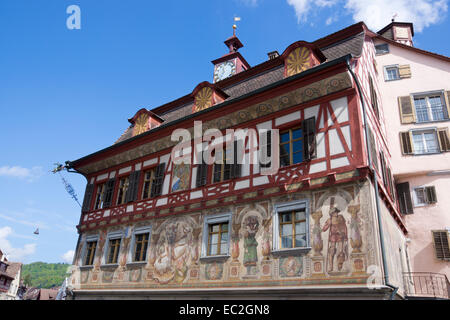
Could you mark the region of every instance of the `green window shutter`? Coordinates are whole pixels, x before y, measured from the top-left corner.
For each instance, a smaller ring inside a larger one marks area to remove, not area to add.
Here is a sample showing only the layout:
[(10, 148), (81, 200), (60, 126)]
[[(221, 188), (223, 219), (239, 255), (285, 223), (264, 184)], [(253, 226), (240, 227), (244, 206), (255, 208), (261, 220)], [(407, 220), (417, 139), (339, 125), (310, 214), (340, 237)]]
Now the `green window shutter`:
[(138, 171), (135, 171), (130, 174), (129, 183), (129, 184), (126, 195), (125, 200), (126, 203), (136, 201), (138, 192), (140, 177), (141, 170)]
[(432, 204), (437, 202), (437, 200), (435, 188), (434, 186), (428, 186), (430, 187), (425, 187), (425, 190), (427, 199), (426, 199), (428, 204)]
[(94, 189), (94, 184), (87, 184), (85, 192), (84, 197), (82, 208), (82, 212), (86, 212), (90, 211), (90, 206), (93, 193)]
[(398, 68), (400, 78), (411, 78), (411, 72), (410, 65), (399, 65)]
[(113, 194), (114, 194), (115, 179), (113, 178), (114, 179), (109, 179), (106, 184), (106, 186), (104, 198), (104, 208), (110, 207), (112, 203)]
[(398, 97), (398, 99), (400, 114), (401, 124), (406, 124), (415, 122), (415, 115), (412, 98), (409, 96), (400, 96), (402, 97)]
[(165, 163), (160, 163), (157, 167), (155, 174), (155, 177), (152, 183), (151, 193), (151, 197), (155, 197), (161, 195), (162, 191), (164, 177), (165, 169)]
[(414, 153), (413, 148), (413, 146), (410, 132), (400, 132), (400, 139), (402, 154), (407, 155), (413, 154)]
[(316, 137), (315, 139), (316, 130), (315, 132), (316, 124), (315, 117), (311, 117), (302, 121), (303, 137), (303, 156), (305, 161), (310, 160), (316, 157)]
[(400, 209), (401, 213), (406, 214), (411, 214), (413, 213), (413, 209), (410, 191), (410, 187), (409, 182), (404, 182), (406, 183), (400, 183), (396, 185), (396, 187)]

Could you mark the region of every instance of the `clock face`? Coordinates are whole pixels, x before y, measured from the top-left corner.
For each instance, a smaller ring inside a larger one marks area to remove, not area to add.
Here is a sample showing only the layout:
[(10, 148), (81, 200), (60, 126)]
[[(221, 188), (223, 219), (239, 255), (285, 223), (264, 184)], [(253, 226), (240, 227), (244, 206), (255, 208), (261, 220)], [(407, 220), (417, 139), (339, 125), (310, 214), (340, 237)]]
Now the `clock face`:
[(214, 81), (216, 82), (222, 80), (235, 74), (236, 69), (235, 65), (232, 61), (228, 61), (221, 64), (217, 65), (214, 73)]

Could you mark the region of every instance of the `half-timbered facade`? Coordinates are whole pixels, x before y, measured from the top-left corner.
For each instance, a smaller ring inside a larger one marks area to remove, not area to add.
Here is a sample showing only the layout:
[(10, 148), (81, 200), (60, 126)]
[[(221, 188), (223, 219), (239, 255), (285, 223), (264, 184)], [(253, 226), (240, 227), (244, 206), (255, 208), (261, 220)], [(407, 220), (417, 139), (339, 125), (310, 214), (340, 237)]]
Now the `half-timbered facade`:
[[(238, 51), (243, 45), (235, 35), (225, 41), (230, 52), (215, 60), (213, 81), (199, 83), (188, 95), (151, 110), (141, 109), (129, 120), (130, 125), (114, 145), (68, 164), (87, 178), (87, 186), (78, 230), (80, 235), (74, 260), (75, 267), (71, 280), (75, 298), (204, 297), (215, 298), (229, 296), (238, 297), (349, 297), (384, 298), (404, 295), (402, 273), (407, 271), (405, 225), (399, 212), (393, 186), (380, 89), (378, 85), (374, 43), (364, 23), (359, 23), (311, 43), (297, 40), (281, 53), (270, 52), (269, 60), (251, 68)], [(179, 142), (181, 134), (173, 138), (176, 128), (191, 136), (183, 149), (172, 152)], [(280, 155), (268, 163), (258, 158), (263, 147), (271, 152)], [(215, 161), (209, 164), (202, 155), (209, 154)], [(277, 161), (280, 169), (270, 171)], [(224, 146), (211, 152), (210, 146)], [(176, 161), (180, 156), (186, 163)]]

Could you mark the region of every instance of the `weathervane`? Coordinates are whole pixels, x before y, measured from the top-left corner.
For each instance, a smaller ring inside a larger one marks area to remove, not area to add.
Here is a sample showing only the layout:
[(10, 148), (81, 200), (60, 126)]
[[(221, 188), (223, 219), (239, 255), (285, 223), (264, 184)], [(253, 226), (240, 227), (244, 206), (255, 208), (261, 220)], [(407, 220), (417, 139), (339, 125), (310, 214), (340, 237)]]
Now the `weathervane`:
[(70, 166), (68, 161), (67, 160), (64, 166), (60, 163), (56, 163), (53, 165), (57, 166), (51, 171), (54, 173), (58, 173), (60, 176), (64, 185), (66, 190), (69, 194), (79, 205), (81, 208), (81, 205), (78, 199), (74, 189), (70, 183), (68, 183), (66, 179), (62, 176), (61, 171), (66, 170), (69, 172), (75, 172), (73, 171), (69, 171)]
[[(233, 24), (233, 36), (236, 36), (236, 32), (237, 26), (236, 24)], [(234, 22), (240, 21), (241, 19), (240, 17), (236, 17), (235, 15), (234, 20)]]

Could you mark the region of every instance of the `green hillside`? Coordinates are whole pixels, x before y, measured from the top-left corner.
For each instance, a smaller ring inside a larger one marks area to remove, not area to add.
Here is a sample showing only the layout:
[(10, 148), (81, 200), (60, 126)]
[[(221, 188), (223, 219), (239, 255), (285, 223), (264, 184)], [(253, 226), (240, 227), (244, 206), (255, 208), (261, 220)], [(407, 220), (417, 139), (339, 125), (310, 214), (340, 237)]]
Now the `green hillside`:
[(69, 264), (59, 263), (55, 263), (33, 262), (35, 263), (27, 264), (23, 265), (22, 270), (22, 278), (27, 286), (42, 288), (50, 288), (61, 285), (63, 281), (68, 275), (66, 274)]

